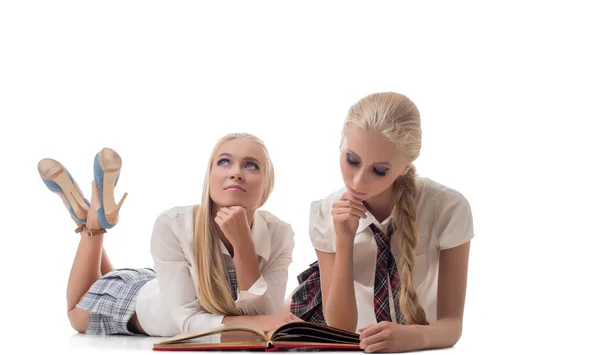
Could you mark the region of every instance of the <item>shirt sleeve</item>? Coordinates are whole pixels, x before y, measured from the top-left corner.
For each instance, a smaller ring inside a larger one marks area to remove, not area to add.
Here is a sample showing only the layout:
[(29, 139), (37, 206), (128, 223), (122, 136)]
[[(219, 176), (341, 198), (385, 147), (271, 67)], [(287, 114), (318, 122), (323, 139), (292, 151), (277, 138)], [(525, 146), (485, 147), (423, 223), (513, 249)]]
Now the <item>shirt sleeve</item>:
[(245, 315), (276, 315), (282, 310), (288, 278), (288, 269), (292, 261), (293, 250), (295, 245), (294, 236), (294, 231), (290, 225), (280, 225), (274, 238), (277, 238), (282, 241), (279, 248), (274, 248), (271, 253), (273, 260), (268, 260), (268, 266), (263, 270), (261, 275), (257, 281), (246, 291), (238, 291), (238, 298), (236, 301), (236, 307)]
[(216, 328), (221, 325), (224, 316), (206, 312), (199, 304), (192, 276), (179, 239), (175, 235), (170, 225), (171, 220), (167, 213), (163, 213), (156, 219), (151, 238), (151, 250), (162, 300), (179, 329), (181, 333), (200, 331)]
[(333, 224), (333, 219), (331, 213), (331, 204), (329, 199), (322, 199), (311, 203), (309, 221), (309, 235), (313, 248), (320, 251), (331, 253), (335, 253), (336, 239), (335, 230)]
[(473, 218), (470, 204), (466, 198), (460, 193), (454, 190), (447, 190), (439, 208), (439, 213), (435, 221), (434, 232), (437, 236), (439, 249), (441, 250), (453, 248), (469, 241), (474, 237), (473, 226)]

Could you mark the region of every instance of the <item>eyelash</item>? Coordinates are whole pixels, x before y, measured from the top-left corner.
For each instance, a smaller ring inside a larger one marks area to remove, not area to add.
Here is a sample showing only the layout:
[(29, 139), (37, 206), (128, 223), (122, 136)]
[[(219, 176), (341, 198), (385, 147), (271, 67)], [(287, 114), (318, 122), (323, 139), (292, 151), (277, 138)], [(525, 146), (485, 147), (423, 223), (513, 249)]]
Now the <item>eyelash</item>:
[[(355, 167), (359, 165), (359, 162), (352, 160), (350, 156), (348, 154), (347, 157), (347, 163), (351, 166)], [(382, 177), (386, 175), (387, 170), (386, 170), (382, 172), (375, 168), (373, 168), (373, 173), (377, 175)]]
[(382, 176), (382, 177), (386, 175), (387, 170), (382, 172), (378, 170), (375, 168), (373, 168), (373, 171), (376, 175), (381, 176)]
[[(244, 167), (248, 167), (246, 166), (251, 165), (254, 167), (254, 170), (259, 170), (259, 168), (257, 164), (253, 162), (247, 161)], [(230, 161), (230, 160), (226, 158), (222, 158), (217, 161), (217, 165), (222, 165), (223, 162), (225, 162), (229, 163)]]

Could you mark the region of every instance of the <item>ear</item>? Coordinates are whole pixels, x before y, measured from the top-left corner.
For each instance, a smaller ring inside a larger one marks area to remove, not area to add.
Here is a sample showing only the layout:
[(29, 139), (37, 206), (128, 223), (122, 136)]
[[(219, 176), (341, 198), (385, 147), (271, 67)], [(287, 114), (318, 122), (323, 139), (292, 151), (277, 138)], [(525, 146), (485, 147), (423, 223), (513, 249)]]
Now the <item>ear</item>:
[(406, 174), (413, 166), (412, 162), (411, 164), (409, 164), (406, 166), (401, 174), (402, 176)]

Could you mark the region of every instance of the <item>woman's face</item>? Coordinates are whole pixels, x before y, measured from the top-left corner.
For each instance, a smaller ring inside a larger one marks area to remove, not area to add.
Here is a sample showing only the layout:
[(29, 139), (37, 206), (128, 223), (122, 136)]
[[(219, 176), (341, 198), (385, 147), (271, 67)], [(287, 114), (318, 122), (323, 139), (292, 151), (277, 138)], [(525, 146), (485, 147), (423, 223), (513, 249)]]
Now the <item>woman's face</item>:
[(410, 162), (403, 156), (394, 143), (389, 141), (379, 132), (365, 130), (354, 127), (349, 127), (343, 140), (340, 155), (340, 166), (344, 182), (349, 193), (363, 201), (379, 195), (392, 187), (393, 183), (400, 175), (404, 175), (410, 167)]
[(210, 173), (210, 198), (220, 207), (240, 206), (246, 209), (256, 209), (263, 195), (265, 187), (265, 179), (266, 158), (261, 148), (253, 141), (249, 139), (233, 139), (222, 144), (215, 152)]

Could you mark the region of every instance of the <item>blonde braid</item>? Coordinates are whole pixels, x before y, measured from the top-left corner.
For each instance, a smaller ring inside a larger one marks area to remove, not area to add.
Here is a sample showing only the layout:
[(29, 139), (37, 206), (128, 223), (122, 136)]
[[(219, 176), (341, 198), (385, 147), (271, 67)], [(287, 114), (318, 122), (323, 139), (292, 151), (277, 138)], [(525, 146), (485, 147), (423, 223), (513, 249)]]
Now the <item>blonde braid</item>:
[(418, 241), (418, 233), (416, 223), (416, 212), (417, 194), (416, 171), (413, 165), (408, 172), (396, 180), (394, 188), (397, 194), (397, 198), (393, 212), (393, 224), (395, 229), (394, 238), (397, 238), (400, 258), (398, 265), (398, 271), (401, 279), (400, 302), (400, 307), (407, 324), (419, 324), (424, 325), (428, 324), (425, 312), (419, 303), (417, 294), (413, 283), (412, 272), (414, 265), (414, 257), (415, 251)]
[[(412, 163), (419, 157), (421, 148), (421, 121), (419, 111), (414, 103), (405, 95), (393, 92), (372, 93), (362, 98), (349, 108), (342, 132), (345, 138), (347, 128), (352, 127), (379, 132), (388, 140), (396, 144), (398, 151), (407, 161)], [(428, 324), (425, 312), (419, 303), (412, 277), (412, 272), (414, 267), (415, 251), (418, 241), (418, 233), (416, 223), (416, 207), (419, 190), (416, 179), (416, 170), (413, 165), (406, 174), (397, 178), (393, 184), (396, 200), (392, 214), (393, 218), (392, 225), (395, 231), (393, 236), (398, 243), (400, 257), (397, 262), (401, 285), (399, 302), (401, 310), (407, 324)]]

